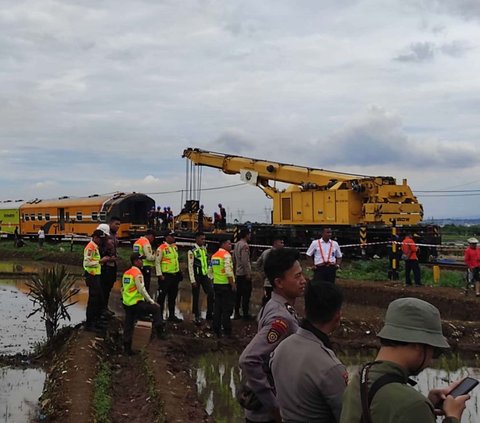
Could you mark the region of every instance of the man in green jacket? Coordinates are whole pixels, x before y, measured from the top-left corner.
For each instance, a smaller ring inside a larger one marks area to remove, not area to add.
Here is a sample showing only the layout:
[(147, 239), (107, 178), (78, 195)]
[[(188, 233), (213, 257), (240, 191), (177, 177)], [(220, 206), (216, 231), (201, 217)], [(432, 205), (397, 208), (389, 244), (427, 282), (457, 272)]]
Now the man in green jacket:
[(454, 398), (447, 394), (460, 382), (458, 381), (445, 388), (431, 390), (426, 397), (409, 385), (414, 384), (408, 376), (417, 375), (431, 364), (433, 357), (449, 347), (442, 333), (441, 319), (438, 309), (425, 301), (415, 298), (401, 298), (390, 303), (386, 313), (384, 326), (378, 335), (380, 339), (381, 346), (375, 361), (367, 364), (353, 378), (344, 395), (340, 423), (436, 423), (436, 415), (444, 415), (443, 423), (458, 423), (465, 408), (465, 402), (471, 397), (464, 395)]

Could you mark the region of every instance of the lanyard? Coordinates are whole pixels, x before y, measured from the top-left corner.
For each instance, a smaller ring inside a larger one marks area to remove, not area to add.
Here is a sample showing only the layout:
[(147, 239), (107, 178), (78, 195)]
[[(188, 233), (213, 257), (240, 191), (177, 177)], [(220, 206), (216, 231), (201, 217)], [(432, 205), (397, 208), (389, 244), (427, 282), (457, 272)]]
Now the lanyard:
[(323, 253), (323, 249), (321, 244), (321, 240), (320, 239), (317, 241), (322, 259), (322, 263), (320, 264), (327, 264), (330, 262), (331, 252), (332, 254), (333, 243), (330, 239), (329, 241), (329, 245), (330, 245), (327, 257), (327, 259), (326, 261)]

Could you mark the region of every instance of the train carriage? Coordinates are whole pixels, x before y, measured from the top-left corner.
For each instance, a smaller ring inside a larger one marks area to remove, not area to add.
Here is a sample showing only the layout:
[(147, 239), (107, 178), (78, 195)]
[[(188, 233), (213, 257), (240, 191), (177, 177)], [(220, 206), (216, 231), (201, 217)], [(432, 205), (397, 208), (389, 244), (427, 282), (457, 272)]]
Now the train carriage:
[(14, 234), (15, 228), (19, 227), (19, 209), (24, 200), (17, 200), (13, 201), (11, 200), (7, 200), (0, 203), (0, 234), (10, 236)]
[(74, 234), (86, 236), (90, 236), (99, 224), (108, 221), (109, 217), (115, 216), (120, 218), (121, 224), (118, 234), (119, 238), (127, 238), (145, 231), (147, 227), (147, 218), (148, 210), (155, 206), (154, 200), (146, 195), (138, 193), (117, 193), (109, 195), (94, 195), (87, 197), (79, 197), (75, 198), (63, 197), (57, 199), (43, 200), (37, 199), (27, 202), (20, 206), (20, 231), (23, 236), (35, 236), (42, 225), (47, 238), (57, 238)]

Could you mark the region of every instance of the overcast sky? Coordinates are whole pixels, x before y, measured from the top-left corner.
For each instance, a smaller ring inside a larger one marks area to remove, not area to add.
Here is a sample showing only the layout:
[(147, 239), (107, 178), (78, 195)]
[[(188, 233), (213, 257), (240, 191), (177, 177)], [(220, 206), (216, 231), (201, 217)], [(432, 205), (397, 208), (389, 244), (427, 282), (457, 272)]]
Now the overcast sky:
[[(412, 190), (480, 189), (480, 2), (476, 0), (218, 0), (178, 1), (142, 0), (23, 1), (0, 0), (0, 156), (3, 179), (0, 199), (25, 199), (126, 191), (155, 193), (185, 188), (185, 164), (180, 155), (185, 147), (197, 147), (222, 152), (347, 172), (407, 178)], [(202, 193), (202, 201), (210, 215), (220, 200), (234, 219), (264, 220), (271, 203), (258, 188), (246, 186)], [(428, 217), (479, 216), (480, 196), (430, 197), (417, 193)], [(239, 176), (226, 176), (213, 169), (203, 169), (203, 188), (238, 184)], [(151, 195), (161, 206), (170, 205), (178, 212), (182, 194), (156, 195)]]

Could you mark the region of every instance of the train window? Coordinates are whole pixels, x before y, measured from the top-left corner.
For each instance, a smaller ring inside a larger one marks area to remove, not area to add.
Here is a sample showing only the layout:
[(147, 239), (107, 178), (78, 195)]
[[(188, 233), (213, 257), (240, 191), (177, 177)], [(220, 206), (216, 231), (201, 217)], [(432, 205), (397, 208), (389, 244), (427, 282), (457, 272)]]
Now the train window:
[(25, 221), (29, 221), (29, 215), (27, 214), (23, 215), (22, 213), (22, 219)]
[(68, 211), (66, 212), (65, 213), (65, 220), (68, 221), (69, 221), (70, 217), (70, 213)]
[(98, 212), (92, 212), (92, 220), (97, 221), (98, 219)]
[(50, 219), (50, 214), (49, 213), (45, 213), (45, 220), (49, 221)]
[(38, 213), (37, 217), (39, 221), (43, 220), (43, 216), (42, 213)]
[(81, 221), (82, 219), (82, 212), (77, 212), (76, 216), (76, 220)]
[(36, 214), (31, 214), (30, 217), (31, 220), (34, 221), (36, 220), (35, 215)]
[(100, 221), (105, 222), (106, 220), (106, 212), (100, 212)]

